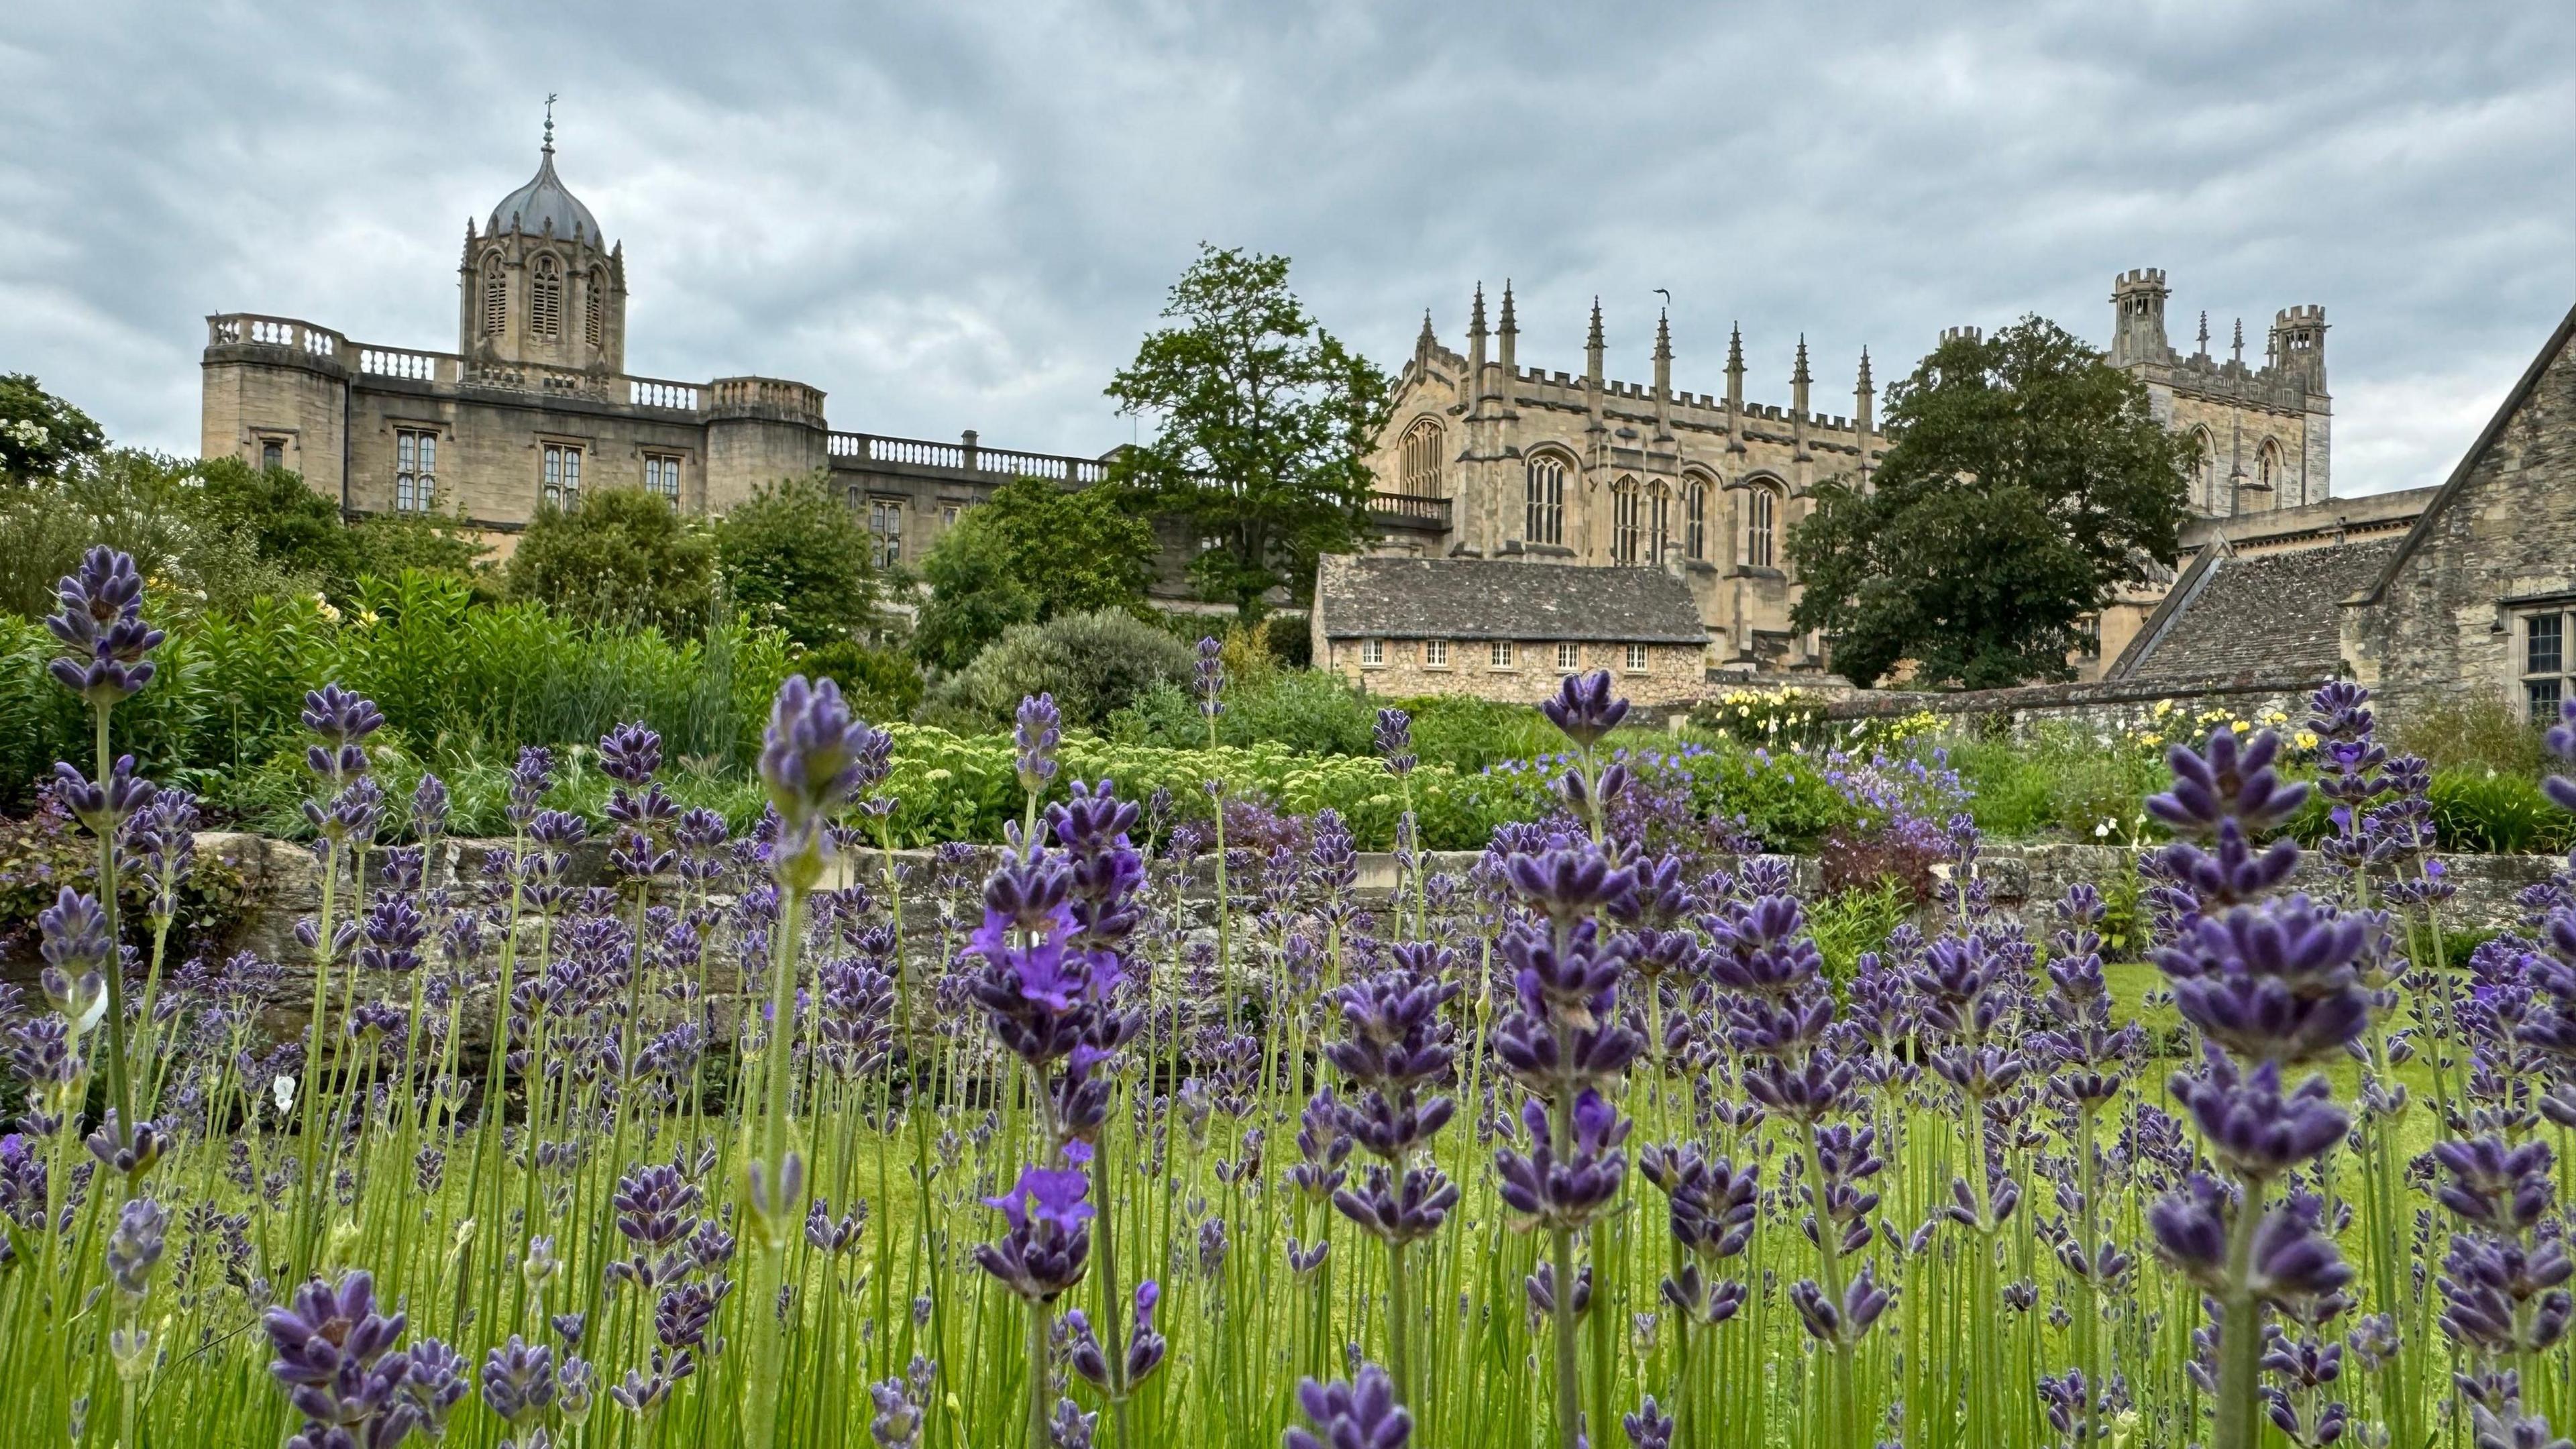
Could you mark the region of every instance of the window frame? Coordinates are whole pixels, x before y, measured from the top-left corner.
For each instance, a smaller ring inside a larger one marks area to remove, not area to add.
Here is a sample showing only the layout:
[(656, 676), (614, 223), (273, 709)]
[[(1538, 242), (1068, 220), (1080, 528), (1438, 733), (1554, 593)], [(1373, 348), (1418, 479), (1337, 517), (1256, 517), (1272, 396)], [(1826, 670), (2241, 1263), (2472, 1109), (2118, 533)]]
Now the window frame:
[(594, 265), (584, 274), (584, 332), (586, 345), (595, 351), (604, 348), (606, 275), (604, 269)]
[(1746, 566), (1754, 568), (1776, 568), (1778, 532), (1779, 494), (1777, 489), (1766, 484), (1754, 484), (1749, 491), (1745, 552)]
[(582, 489), (581, 472), (585, 445), (571, 442), (545, 441), (540, 444), (540, 501), (565, 512), (578, 509)]
[(563, 269), (559, 261), (550, 253), (541, 253), (531, 264), (531, 285), (529, 299), (529, 332), (532, 337), (553, 340), (562, 336)]
[(873, 541), (871, 549), (872, 567), (881, 572), (900, 566), (903, 557), (903, 500), (871, 495), (868, 499), (868, 530)]
[(1686, 482), (1684, 492), (1684, 540), (1685, 556), (1692, 561), (1704, 561), (1706, 557), (1708, 488), (1705, 481), (1694, 479)]
[(507, 268), (505, 260), (497, 250), (488, 254), (482, 269), (483, 305), (482, 334), (488, 337), (498, 337), (506, 333), (508, 304)]
[[(2568, 605), (2527, 609), (2517, 614), (2516, 683), (2520, 686), (2528, 722), (2537, 728), (2558, 724), (2560, 704), (2576, 695), (2570, 688), (2570, 674), (2576, 674), (2576, 659), (2571, 659)], [(2542, 654), (2544, 623), (2547, 627), (2546, 655)]]
[(648, 450), (643, 453), (645, 490), (659, 496), (675, 507), (679, 504), (682, 467), (685, 455), (663, 450)]
[(1639, 564), (1643, 540), (1643, 504), (1638, 483), (1633, 477), (1624, 477), (1613, 485), (1612, 561), (1621, 565)]
[(1651, 646), (1643, 643), (1631, 642), (1624, 645), (1623, 672), (1629, 674), (1644, 674), (1650, 672), (1651, 660)]
[(1530, 544), (1562, 547), (1564, 500), (1567, 467), (1563, 459), (1552, 452), (1531, 455), (1525, 464), (1524, 494), (1525, 498), (1524, 542)]
[(1398, 451), (1398, 490), (1408, 497), (1437, 498), (1442, 496), (1445, 443), (1445, 431), (1436, 419), (1426, 416), (1417, 419), (1402, 435)]
[(1427, 670), (1447, 670), (1451, 668), (1450, 657), (1450, 641), (1443, 639), (1432, 639), (1423, 642), (1423, 667)]
[(393, 506), (397, 513), (435, 512), (438, 429), (398, 427), (395, 431), (396, 451)]
[(1372, 669), (1384, 668), (1386, 664), (1386, 642), (1383, 638), (1371, 637), (1360, 640), (1358, 655), (1361, 668)]
[(275, 469), (282, 470), (285, 465), (287, 439), (275, 436), (263, 436), (257, 439), (260, 460), (259, 465), (263, 471)]
[(1518, 670), (1516, 641), (1508, 639), (1489, 640), (1489, 672), (1513, 672)]
[(1556, 667), (1560, 673), (1570, 674), (1581, 671), (1581, 647), (1579, 643), (1560, 641), (1556, 647)]

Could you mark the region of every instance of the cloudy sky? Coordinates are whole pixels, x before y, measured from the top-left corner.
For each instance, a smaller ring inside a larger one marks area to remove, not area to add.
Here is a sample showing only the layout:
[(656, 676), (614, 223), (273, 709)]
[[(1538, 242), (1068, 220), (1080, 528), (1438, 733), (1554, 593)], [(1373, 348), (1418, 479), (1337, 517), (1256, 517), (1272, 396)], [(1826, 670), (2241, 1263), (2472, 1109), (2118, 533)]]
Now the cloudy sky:
[(1756, 399), (1783, 403), (1797, 336), (1811, 343), (1821, 410), (1845, 412), (1853, 360), (1868, 344), (1886, 381), (1948, 325), (2041, 313), (2107, 342), (2110, 278), (2138, 264), (2167, 268), (2178, 344), (2205, 307), (2219, 336), (2242, 314), (2256, 355), (2272, 312), (2295, 302), (2327, 307), (2338, 493), (2436, 483), (2576, 295), (2576, 11), (2561, 6), (1821, 3), (1753, 7), (1487, 3), (977, 4), (327, 4), (14, 0), (0, 50), (0, 371), (32, 371), (131, 443), (194, 452), (204, 313), (243, 309), (310, 319), (364, 341), (452, 350), (462, 228), (533, 171), (544, 95), (559, 91), (559, 170), (629, 257), (629, 370), (659, 377), (778, 374), (824, 387), (836, 427), (1092, 454), (1132, 435), (1100, 395), (1201, 240), (1291, 254), (1296, 288), (1325, 323), (1386, 364), (1401, 363), (1426, 307), (1455, 344), (1473, 283), (1516, 282), (1526, 363), (1579, 368), (1584, 310), (1600, 294), (1618, 375), (1645, 377), (1656, 287), (1673, 293), (1678, 384), (1719, 391), (1726, 326), (1742, 322)]

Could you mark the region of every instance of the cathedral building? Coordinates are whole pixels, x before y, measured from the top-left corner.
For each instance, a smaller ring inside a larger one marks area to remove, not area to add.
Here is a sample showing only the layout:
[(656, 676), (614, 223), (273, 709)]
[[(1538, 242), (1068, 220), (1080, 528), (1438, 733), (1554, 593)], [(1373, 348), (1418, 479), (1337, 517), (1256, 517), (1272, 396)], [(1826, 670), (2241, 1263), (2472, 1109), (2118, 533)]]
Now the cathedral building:
[(910, 560), (966, 508), (1015, 475), (1085, 484), (1106, 476), (1105, 460), (989, 448), (970, 430), (953, 442), (833, 430), (821, 388), (765, 375), (677, 381), (626, 372), (629, 297), (624, 252), (557, 174), (551, 118), (536, 173), (465, 230), (459, 267), (457, 349), (442, 353), (357, 341), (306, 320), (250, 313), (212, 315), (202, 363), (202, 453), (294, 470), (352, 516), (431, 513), (462, 520), (503, 550), (542, 506), (570, 507), (589, 489), (641, 488), (692, 514), (719, 515), (760, 488), (792, 477), (824, 475), (867, 520), (880, 566)]
[[(1479, 285), (1462, 354), (1441, 343), (1428, 316), (1395, 385), (1394, 411), (1371, 459), (1381, 553), (1523, 565), (1661, 569), (1683, 580), (1701, 618), (1709, 668), (1734, 675), (1823, 672), (1829, 665), (1820, 637), (1790, 628), (1798, 586), (1785, 556), (1788, 531), (1809, 512), (1818, 484), (1842, 478), (1865, 488), (1891, 442), (1876, 422), (1876, 390), (1866, 349), (1856, 361), (1847, 414), (1818, 411), (1808, 349), (1802, 337), (1791, 358), (1787, 406), (1749, 400), (1741, 330), (1729, 336), (1720, 393), (1675, 388), (1669, 320), (1657, 319), (1650, 384), (1611, 378), (1604, 320), (1596, 299), (1581, 374), (1522, 365), (1512, 291), (1506, 283), (1492, 327)], [(2156, 417), (2199, 443), (2190, 507), (2203, 521), (2322, 503), (2331, 493), (2321, 307), (2293, 307), (2277, 314), (2261, 369), (2243, 362), (2242, 330), (2229, 360), (2209, 357), (2205, 319), (2199, 352), (2181, 357), (2165, 341), (2165, 273), (2142, 268), (2115, 278), (2113, 344), (2107, 360), (2144, 384)], [(1337, 667), (1367, 655), (1392, 668), (1391, 641), (1372, 645), (1319, 616), (1315, 636)], [(2117, 611), (2130, 629), (2162, 596), (2159, 585)]]

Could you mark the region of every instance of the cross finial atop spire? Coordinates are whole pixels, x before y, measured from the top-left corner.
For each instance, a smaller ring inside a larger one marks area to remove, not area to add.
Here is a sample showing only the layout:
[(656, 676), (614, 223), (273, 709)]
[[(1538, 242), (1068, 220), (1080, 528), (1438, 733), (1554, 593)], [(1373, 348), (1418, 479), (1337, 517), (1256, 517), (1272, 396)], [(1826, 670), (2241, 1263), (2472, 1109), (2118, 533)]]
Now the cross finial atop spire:
[(558, 98), (557, 93), (549, 93), (546, 98), (543, 137), (543, 150), (550, 155), (553, 150), (554, 123), (552, 117), (552, 109)]

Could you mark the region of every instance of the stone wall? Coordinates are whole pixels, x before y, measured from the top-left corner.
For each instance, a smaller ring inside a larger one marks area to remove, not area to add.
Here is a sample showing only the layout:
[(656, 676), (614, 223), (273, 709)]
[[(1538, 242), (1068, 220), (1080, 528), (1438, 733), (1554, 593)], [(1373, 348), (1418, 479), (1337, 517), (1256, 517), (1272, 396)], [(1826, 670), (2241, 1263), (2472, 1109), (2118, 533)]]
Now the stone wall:
[(1390, 639), (1383, 641), (1383, 664), (1363, 664), (1360, 639), (1329, 640), (1329, 657), (1315, 660), (1317, 666), (1333, 670), (1370, 693), (1394, 699), (1455, 693), (1500, 701), (1533, 704), (1554, 695), (1568, 672), (1609, 669), (1621, 694), (1640, 707), (1686, 708), (1707, 693), (1704, 649), (1674, 644), (1648, 644), (1645, 669), (1629, 669), (1625, 644), (1578, 644), (1579, 662), (1575, 669), (1562, 668), (1554, 641), (1514, 640), (1510, 668), (1493, 665), (1490, 640), (1470, 639), (1449, 640), (1446, 666), (1425, 663), (1430, 640)]
[[(2044, 685), (1994, 690), (1945, 692), (1861, 691), (1828, 701), (1825, 716), (1836, 721), (1890, 720), (1925, 710), (1948, 718), (1961, 727), (1994, 729), (2019, 736), (2037, 724), (2059, 722), (2100, 729), (2144, 729), (2157, 720), (2222, 708), (2238, 719), (2258, 721), (2276, 713), (2304, 720), (2308, 697), (2323, 679), (2304, 673)], [(2167, 701), (2176, 708), (2159, 717), (2156, 707)]]

